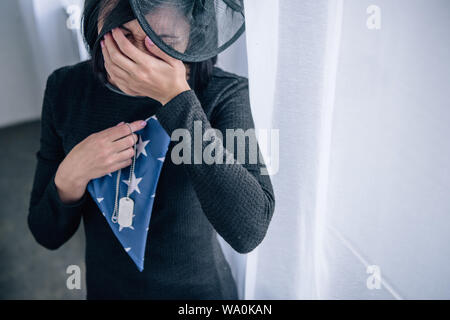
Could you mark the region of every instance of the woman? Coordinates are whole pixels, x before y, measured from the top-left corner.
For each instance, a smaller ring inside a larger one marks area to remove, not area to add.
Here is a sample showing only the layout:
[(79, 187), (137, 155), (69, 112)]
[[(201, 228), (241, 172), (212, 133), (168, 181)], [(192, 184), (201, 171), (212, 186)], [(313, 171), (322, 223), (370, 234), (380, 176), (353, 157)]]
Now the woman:
[[(170, 156), (165, 159), (156, 191), (145, 254), (145, 269), (140, 273), (120, 245), (91, 196), (85, 190), (91, 180), (130, 166), (135, 153), (133, 147), (138, 138), (134, 132), (141, 130), (145, 124), (143, 120), (155, 115), (169, 136), (177, 129), (185, 129), (194, 137), (194, 121), (200, 121), (204, 133), (209, 127), (222, 131), (223, 141), (216, 135), (215, 140), (227, 147), (225, 129), (249, 129), (254, 127), (249, 102), (247, 79), (224, 71), (214, 66), (216, 58), (194, 63), (184, 63), (168, 55), (152, 42), (133, 15), (127, 0), (100, 1), (88, 0), (85, 5), (84, 20), (84, 35), (91, 51), (92, 60), (56, 70), (49, 76), (44, 98), (42, 114), (41, 141), (30, 204), (28, 224), (37, 242), (49, 249), (57, 249), (73, 236), (83, 218), (86, 237), (86, 276), (87, 299), (237, 299), (237, 289), (216, 237), (216, 231), (239, 253), (251, 252), (264, 238), (274, 210), (274, 197), (269, 176), (261, 174), (262, 163), (235, 162), (231, 164), (174, 164)], [(170, 25), (173, 32), (165, 39), (178, 52), (187, 52), (192, 41), (192, 30), (175, 6), (147, 15), (158, 34)], [(171, 141), (167, 155), (171, 155), (175, 143)], [(231, 156), (235, 158), (239, 148), (235, 146)], [(186, 32), (190, 36), (190, 41), (182, 41)], [(176, 20), (158, 19), (172, 15)], [(245, 150), (247, 160), (249, 145), (246, 141)], [(109, 28), (118, 23), (120, 28)], [(202, 150), (208, 144), (203, 141)]]

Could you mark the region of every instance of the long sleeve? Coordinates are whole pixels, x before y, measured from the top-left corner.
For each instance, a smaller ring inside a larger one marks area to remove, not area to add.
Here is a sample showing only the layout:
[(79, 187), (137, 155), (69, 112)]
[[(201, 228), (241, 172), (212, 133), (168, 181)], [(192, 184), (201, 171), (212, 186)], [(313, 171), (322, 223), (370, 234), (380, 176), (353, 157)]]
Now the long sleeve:
[[(201, 104), (193, 90), (182, 92), (157, 111), (156, 115), (160, 123), (170, 136), (178, 129), (188, 132), (192, 139), (188, 140), (192, 150), (190, 164), (185, 162), (180, 163), (187, 171), (203, 210), (210, 222), (218, 233), (237, 251), (241, 253), (248, 253), (258, 246), (265, 236), (274, 210), (275, 200), (269, 176), (261, 174), (261, 170), (264, 166), (263, 160), (256, 163), (250, 161), (250, 141), (254, 140), (257, 150), (257, 154), (261, 157), (254, 132), (248, 131), (249, 138), (245, 140), (245, 145), (233, 137), (233, 143), (227, 143), (227, 129), (240, 129), (245, 132), (249, 129), (254, 129), (254, 125), (250, 107), (248, 89), (248, 79), (240, 78), (228, 87), (224, 94), (215, 101), (216, 105), (209, 120)], [(214, 162), (209, 164), (204, 161), (198, 161), (202, 156), (213, 145), (218, 146), (217, 155), (222, 155), (223, 163)], [(195, 140), (198, 139), (199, 124), (201, 124), (201, 138), (206, 133), (209, 139), (201, 139), (201, 149), (196, 147)], [(244, 158), (240, 158), (238, 153), (245, 149)], [(230, 152), (229, 144), (234, 146)]]
[(33, 185), (29, 204), (28, 221), (29, 228), (38, 243), (49, 249), (57, 249), (69, 239), (71, 238), (78, 228), (81, 220), (81, 209), (86, 199), (87, 193), (80, 199), (76, 202), (68, 204), (63, 203), (59, 197), (54, 180), (55, 175), (58, 168), (65, 156), (61, 139), (55, 129), (55, 125), (53, 120), (54, 100), (54, 94), (57, 92), (56, 81), (57, 74), (53, 73), (48, 79), (45, 91), (41, 117), (41, 127), (40, 148), (36, 155), (38, 161), (35, 172)]

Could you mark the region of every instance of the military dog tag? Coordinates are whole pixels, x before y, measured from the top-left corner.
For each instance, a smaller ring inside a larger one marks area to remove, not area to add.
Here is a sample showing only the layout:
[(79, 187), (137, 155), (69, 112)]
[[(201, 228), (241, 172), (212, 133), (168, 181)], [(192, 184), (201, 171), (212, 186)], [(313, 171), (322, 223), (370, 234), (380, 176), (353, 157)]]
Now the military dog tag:
[(118, 217), (118, 223), (121, 227), (126, 228), (128, 228), (132, 226), (134, 204), (134, 202), (131, 198), (127, 197), (122, 197), (119, 202)]

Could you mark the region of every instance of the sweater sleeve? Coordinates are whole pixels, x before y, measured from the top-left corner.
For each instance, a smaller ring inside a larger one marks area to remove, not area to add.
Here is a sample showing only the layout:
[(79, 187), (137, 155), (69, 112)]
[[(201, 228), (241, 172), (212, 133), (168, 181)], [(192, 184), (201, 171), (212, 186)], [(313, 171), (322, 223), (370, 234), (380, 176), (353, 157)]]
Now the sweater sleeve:
[[(237, 251), (241, 253), (247, 253), (256, 248), (264, 238), (274, 211), (275, 200), (269, 175), (262, 175), (261, 170), (264, 166), (254, 131), (247, 129), (254, 129), (254, 125), (249, 102), (248, 80), (244, 78), (238, 78), (217, 101), (209, 121), (194, 91), (190, 90), (181, 93), (157, 111), (156, 115), (160, 123), (170, 136), (177, 129), (185, 130), (192, 139), (187, 139), (192, 151), (189, 164), (185, 162), (180, 163), (187, 171), (203, 210), (210, 222), (218, 233)], [(233, 139), (231, 143), (227, 143), (227, 129), (241, 130), (247, 133), (249, 138), (244, 140)], [(218, 147), (210, 154), (214, 157), (219, 155), (222, 159), (222, 164), (218, 161), (198, 161), (214, 144)], [(250, 143), (253, 139), (260, 161), (250, 161)], [(199, 138), (193, 131), (199, 132), (199, 125), (201, 125), (200, 143), (194, 141)], [(207, 139), (201, 139), (206, 132)]]
[(28, 226), (36, 241), (45, 247), (53, 250), (58, 248), (73, 236), (79, 226), (81, 219), (81, 209), (86, 199), (87, 193), (85, 192), (82, 198), (75, 202), (68, 204), (61, 201), (54, 180), (57, 169), (65, 156), (60, 136), (56, 133), (53, 117), (53, 113), (54, 95), (57, 91), (56, 82), (56, 74), (52, 73), (48, 78), (44, 96), (41, 118), (41, 125), (40, 148), (36, 154), (37, 162), (28, 213)]

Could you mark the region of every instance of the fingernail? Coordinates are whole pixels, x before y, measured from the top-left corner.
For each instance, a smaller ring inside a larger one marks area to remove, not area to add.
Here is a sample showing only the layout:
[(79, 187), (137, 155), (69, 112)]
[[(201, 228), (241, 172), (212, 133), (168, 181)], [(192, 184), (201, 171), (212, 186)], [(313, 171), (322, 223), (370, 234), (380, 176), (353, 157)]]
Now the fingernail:
[(142, 127), (145, 127), (147, 123), (146, 121), (141, 121), (140, 124)]
[(115, 126), (119, 126), (125, 123), (123, 121), (121, 122)]
[(102, 39), (101, 43), (101, 47), (104, 48), (104, 41)]
[(154, 44), (151, 39), (147, 36), (146, 39), (146, 41), (149, 46), (153, 46)]

